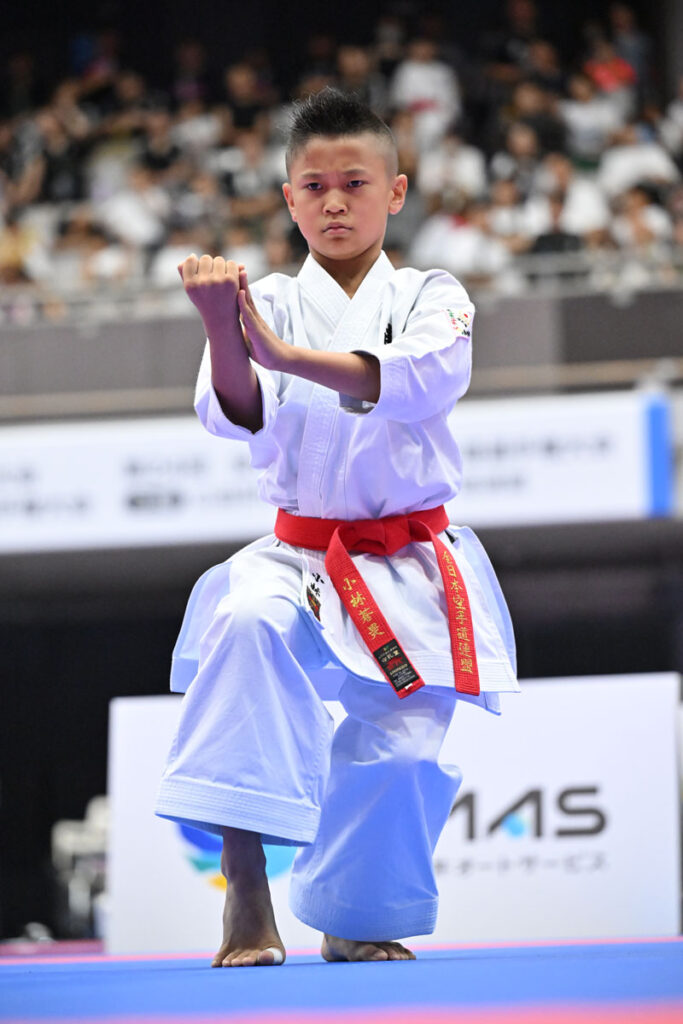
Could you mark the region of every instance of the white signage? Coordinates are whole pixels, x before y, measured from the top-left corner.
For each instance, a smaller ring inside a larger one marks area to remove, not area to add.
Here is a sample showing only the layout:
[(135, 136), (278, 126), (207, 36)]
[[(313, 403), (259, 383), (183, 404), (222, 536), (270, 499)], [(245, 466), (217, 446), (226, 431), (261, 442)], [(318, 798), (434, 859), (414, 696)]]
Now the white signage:
[(659, 395), (634, 391), (623, 393), (465, 401), (455, 406), (451, 421), (462, 452), (464, 471), (462, 491), (449, 507), (451, 522), (479, 526), (611, 520), (670, 514), (672, 510), (673, 455), (668, 401)]
[(463, 769), (464, 783), (436, 851), (435, 865), (442, 900), (436, 936), (444, 941), (528, 940), (676, 935), (680, 930), (680, 807), (677, 742), (680, 677), (673, 674), (526, 681), (522, 694), (506, 699), (501, 719), (483, 719), (471, 705), (459, 704), (448, 739), (450, 754)]
[(247, 445), (209, 435), (193, 416), (4, 428), (0, 433), (0, 552), (196, 543), (214, 540), (247, 541), (272, 529), (275, 511), (258, 498), (255, 473), (250, 467)]
[[(414, 944), (676, 935), (680, 927), (680, 852), (677, 742), (680, 677), (667, 674), (543, 680), (525, 682), (522, 694), (508, 697), (500, 720), (464, 703), (459, 704), (441, 758), (463, 768), (464, 783), (435, 853), (435, 868), (441, 896), (437, 929), (432, 936), (417, 938)], [(153, 809), (161, 770), (178, 717), (180, 697), (121, 698), (111, 703), (109, 788), (112, 804), (112, 832), (109, 856), (109, 917), (106, 940), (110, 953), (213, 950), (219, 945), (222, 898), (218, 838), (154, 818)], [(293, 917), (286, 900), (293, 850), (289, 847), (268, 847), (268, 868), (275, 909), (283, 940), (291, 948), (316, 948), (321, 936)], [(342, 716), (337, 705), (330, 706), (337, 720)]]
[[(120, 420), (7, 427), (0, 430), (0, 552), (16, 552), (224, 541), (247, 542), (271, 530), (275, 511), (259, 499), (246, 444), (210, 436), (191, 415), (179, 417)], [(464, 401), (453, 412), (453, 424), (464, 456), (463, 492), (448, 506), (452, 522), (477, 526), (643, 517), (672, 512), (672, 466), (668, 403), (661, 397), (634, 393)]]

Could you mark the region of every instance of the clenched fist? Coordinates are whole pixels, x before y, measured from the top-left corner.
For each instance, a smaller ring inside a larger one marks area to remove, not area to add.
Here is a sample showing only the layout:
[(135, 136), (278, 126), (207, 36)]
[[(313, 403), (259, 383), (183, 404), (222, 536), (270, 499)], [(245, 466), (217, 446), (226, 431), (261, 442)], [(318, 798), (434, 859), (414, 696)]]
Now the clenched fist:
[(244, 270), (243, 266), (219, 256), (202, 255), (199, 259), (193, 254), (186, 258), (178, 268), (186, 293), (201, 315), (208, 335), (218, 329), (225, 328), (226, 324), (239, 316), (237, 297), (240, 286), (240, 272)]

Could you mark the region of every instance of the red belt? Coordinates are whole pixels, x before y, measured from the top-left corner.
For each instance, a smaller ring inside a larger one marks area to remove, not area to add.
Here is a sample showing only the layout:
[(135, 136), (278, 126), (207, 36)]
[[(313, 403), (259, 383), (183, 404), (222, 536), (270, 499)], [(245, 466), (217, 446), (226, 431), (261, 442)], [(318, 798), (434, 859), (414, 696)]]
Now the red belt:
[(469, 600), (462, 576), (450, 551), (437, 535), (447, 527), (448, 519), (444, 506), (428, 510), (367, 520), (337, 520), (295, 516), (279, 509), (275, 526), (275, 535), (286, 544), (326, 552), (325, 565), (331, 581), (366, 645), (400, 699), (426, 684), (408, 659), (349, 554), (351, 551), (390, 556), (413, 541), (431, 542), (435, 550), (447, 600), (448, 618), (456, 692), (478, 696), (480, 692), (478, 669)]

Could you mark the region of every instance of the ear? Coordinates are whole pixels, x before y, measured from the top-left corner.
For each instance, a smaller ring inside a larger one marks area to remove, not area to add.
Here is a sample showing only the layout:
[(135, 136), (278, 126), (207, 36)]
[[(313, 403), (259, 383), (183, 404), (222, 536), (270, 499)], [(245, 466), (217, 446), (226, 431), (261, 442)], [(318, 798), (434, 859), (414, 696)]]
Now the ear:
[(292, 189), (291, 185), (286, 181), (282, 186), (282, 191), (293, 221), (297, 221)]
[(394, 180), (389, 201), (389, 214), (397, 214), (402, 208), (404, 204), (408, 185), (408, 181), (405, 174), (398, 174)]

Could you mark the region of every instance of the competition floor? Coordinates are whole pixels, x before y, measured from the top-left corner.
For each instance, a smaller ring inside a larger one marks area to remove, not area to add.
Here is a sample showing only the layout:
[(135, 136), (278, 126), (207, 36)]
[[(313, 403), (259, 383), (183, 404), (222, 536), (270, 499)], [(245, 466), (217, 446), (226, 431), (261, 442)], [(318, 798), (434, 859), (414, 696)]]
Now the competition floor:
[(210, 969), (205, 955), (107, 956), (101, 954), (23, 955), (0, 956), (0, 1021), (26, 1024), (96, 1022), (107, 1024), (254, 1024), (447, 1024), (683, 1024), (683, 938), (627, 941), (444, 947), (420, 949), (418, 961), (375, 964), (325, 964), (314, 952), (292, 954), (282, 968)]

